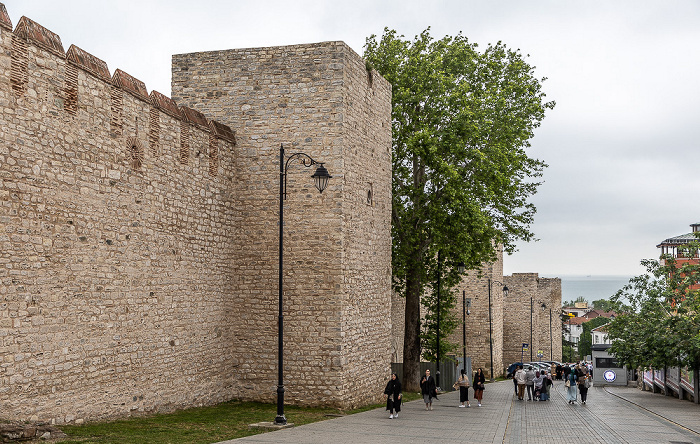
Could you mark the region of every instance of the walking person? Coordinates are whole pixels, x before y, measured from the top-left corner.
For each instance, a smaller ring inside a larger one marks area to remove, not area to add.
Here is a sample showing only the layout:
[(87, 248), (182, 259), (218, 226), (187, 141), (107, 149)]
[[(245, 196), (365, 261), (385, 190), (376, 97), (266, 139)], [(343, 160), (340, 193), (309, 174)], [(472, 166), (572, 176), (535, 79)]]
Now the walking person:
[(396, 373), (392, 373), (391, 378), (388, 382), (384, 391), (384, 395), (387, 401), (387, 405), (386, 410), (390, 410), (390, 415), (389, 419), (398, 418), (398, 415), (401, 409), (402, 387), (400, 382)]
[(478, 402), (478, 407), (481, 407), (482, 405), (483, 392), (485, 387), (485, 377), (482, 368), (478, 368), (478, 369), (474, 376), (473, 381), (474, 393), (474, 397)]
[(526, 385), (527, 377), (522, 365), (520, 365), (517, 370), (515, 377), (517, 381), (518, 387), (518, 400), (524, 400), (524, 394)]
[(534, 383), (535, 373), (533, 370), (532, 366), (528, 366), (528, 370), (526, 373), (526, 382), (528, 397), (528, 401), (532, 401), (534, 397)]
[(543, 380), (540, 397), (540, 401), (545, 401), (549, 400), (550, 393), (550, 389), (553, 384), (552, 377), (551, 379), (551, 374), (547, 374), (547, 372), (543, 370), (542, 376)]
[(453, 386), (456, 389), (458, 386), (460, 393), (460, 403), (459, 407), (464, 409), (466, 401), (466, 408), (470, 407), (468, 396), (469, 381), (464, 369), (460, 369), (460, 376)]
[(539, 401), (541, 398), (541, 394), (543, 386), (544, 377), (542, 372), (541, 374), (539, 370), (535, 372), (534, 385), (534, 397), (535, 401)]
[(565, 382), (565, 384), (567, 391), (566, 397), (569, 404), (574, 404), (577, 399), (577, 380), (578, 378), (575, 371), (570, 371)]
[(430, 374), (430, 370), (426, 369), (425, 374), (422, 378), (420, 382), (421, 392), (423, 396), (424, 401), (426, 405), (426, 410), (432, 410), (432, 402), (433, 398), (437, 399), (437, 395), (436, 384), (434, 378)]
[(590, 385), (590, 378), (587, 372), (578, 380), (578, 386), (579, 392), (581, 396), (581, 403), (586, 404), (587, 399), (587, 395)]

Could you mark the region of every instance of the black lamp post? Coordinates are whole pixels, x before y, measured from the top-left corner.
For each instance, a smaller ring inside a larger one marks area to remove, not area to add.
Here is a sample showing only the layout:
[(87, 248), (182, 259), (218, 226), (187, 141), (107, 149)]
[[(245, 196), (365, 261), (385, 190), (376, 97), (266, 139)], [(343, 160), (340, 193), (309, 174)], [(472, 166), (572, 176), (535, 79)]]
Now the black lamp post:
[[(464, 288), (462, 293), (463, 299), (463, 357), (463, 368), (465, 375), (467, 374), (466, 357), (466, 315), (469, 314), (466, 305), (465, 291)], [(465, 270), (465, 264), (461, 261), (458, 265), (458, 273), (463, 274)]]
[(328, 172), (323, 163), (316, 161), (307, 154), (299, 152), (291, 155), (285, 159), (285, 151), (282, 144), (280, 146), (280, 185), (279, 208), (279, 283), (278, 288), (279, 292), (278, 303), (278, 376), (277, 399), (277, 415), (274, 422), (277, 425), (286, 425), (287, 421), (284, 412), (283, 358), (283, 228), (284, 224), (283, 219), (283, 202), (287, 197), (286, 188), (287, 170), (292, 159), (298, 159), (304, 167), (309, 167), (313, 165), (319, 165), (312, 177), (317, 188), (321, 194), (326, 188), (331, 177)]
[[(547, 307), (545, 303), (543, 301), (541, 304), (542, 313), (543, 312), (545, 311)], [(541, 322), (538, 321), (538, 325), (541, 325)], [(544, 357), (544, 353), (542, 353), (542, 357)], [(550, 342), (550, 348), (551, 346), (551, 340)], [(539, 337), (541, 337), (540, 335)]]
[(437, 343), (437, 348), (436, 355), (437, 361), (436, 382), (436, 386), (439, 391), (440, 387), (440, 323), (440, 300), (441, 278), (441, 250), (438, 250), (437, 278), (437, 325), (436, 329)]
[(503, 283), (496, 281), (492, 281), (489, 277), (488, 282), (488, 288), (489, 310), (489, 334), (490, 356), (490, 360), (491, 370), (490, 379), (493, 383), (494, 379), (493, 366), (493, 352), (492, 329), (492, 312), (491, 295), (492, 283), (498, 283), (499, 285), (503, 285), (503, 294), (506, 299), (508, 296), (508, 288)]
[(530, 299), (530, 342), (529, 346), (530, 350), (530, 362), (533, 362), (533, 346), (534, 348), (533, 339), (533, 298), (531, 294)]

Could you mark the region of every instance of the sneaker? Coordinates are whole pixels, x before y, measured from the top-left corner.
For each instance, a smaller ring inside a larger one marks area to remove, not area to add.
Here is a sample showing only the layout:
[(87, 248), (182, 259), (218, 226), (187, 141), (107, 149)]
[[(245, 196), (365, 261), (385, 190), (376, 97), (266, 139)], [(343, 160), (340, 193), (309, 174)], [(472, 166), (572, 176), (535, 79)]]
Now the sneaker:
[(431, 412), (433, 410), (432, 406), (430, 406), (429, 409)]
[(395, 413), (394, 416), (394, 418), (398, 418), (398, 413)]
[(468, 405), (465, 407), (470, 408), (470, 404), (466, 404)]
[(466, 406), (462, 404), (458, 406), (460, 407), (458, 408), (463, 408)]
[(483, 405), (480, 403), (478, 403), (478, 407), (481, 407)]
[(389, 419), (393, 419), (394, 417), (392, 413), (389, 417)]

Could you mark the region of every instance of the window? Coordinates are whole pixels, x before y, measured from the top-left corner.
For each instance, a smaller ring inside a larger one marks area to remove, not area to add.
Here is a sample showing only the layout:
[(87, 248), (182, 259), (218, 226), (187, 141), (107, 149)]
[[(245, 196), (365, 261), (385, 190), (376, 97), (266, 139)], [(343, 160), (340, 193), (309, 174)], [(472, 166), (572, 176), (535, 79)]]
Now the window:
[(615, 358), (611, 357), (607, 358), (596, 358), (596, 368), (621, 368)]

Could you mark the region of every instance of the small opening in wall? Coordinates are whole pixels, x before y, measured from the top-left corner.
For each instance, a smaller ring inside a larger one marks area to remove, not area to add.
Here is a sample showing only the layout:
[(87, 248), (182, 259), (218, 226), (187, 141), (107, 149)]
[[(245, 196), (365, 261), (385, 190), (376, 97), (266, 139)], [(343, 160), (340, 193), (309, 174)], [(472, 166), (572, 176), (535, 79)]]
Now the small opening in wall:
[(373, 204), (373, 187), (371, 183), (369, 184), (369, 188), (367, 192), (367, 197), (366, 201), (368, 205), (372, 206)]

